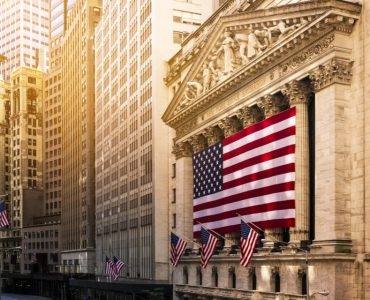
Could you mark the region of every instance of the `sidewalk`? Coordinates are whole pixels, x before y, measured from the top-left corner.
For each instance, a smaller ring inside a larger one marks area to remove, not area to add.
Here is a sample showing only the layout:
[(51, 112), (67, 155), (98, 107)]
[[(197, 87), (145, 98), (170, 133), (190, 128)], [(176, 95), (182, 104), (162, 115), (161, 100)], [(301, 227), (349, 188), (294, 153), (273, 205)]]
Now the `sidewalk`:
[(47, 298), (39, 296), (24, 295), (10, 294), (1, 294), (1, 300), (49, 300), (52, 298)]

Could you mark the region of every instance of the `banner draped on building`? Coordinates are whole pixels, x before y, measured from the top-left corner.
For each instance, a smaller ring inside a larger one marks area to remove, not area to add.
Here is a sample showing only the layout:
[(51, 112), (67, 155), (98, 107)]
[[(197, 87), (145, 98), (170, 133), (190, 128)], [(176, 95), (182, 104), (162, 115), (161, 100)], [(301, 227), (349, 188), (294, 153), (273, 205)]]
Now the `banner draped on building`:
[(240, 214), (246, 221), (254, 223), (262, 228), (289, 227), (295, 227), (295, 153), (296, 109), (292, 108), (244, 129), (239, 132), (208, 148), (193, 155), (194, 193), (194, 235), (199, 236), (201, 224), (220, 233), (227, 233), (239, 231), (240, 226)]

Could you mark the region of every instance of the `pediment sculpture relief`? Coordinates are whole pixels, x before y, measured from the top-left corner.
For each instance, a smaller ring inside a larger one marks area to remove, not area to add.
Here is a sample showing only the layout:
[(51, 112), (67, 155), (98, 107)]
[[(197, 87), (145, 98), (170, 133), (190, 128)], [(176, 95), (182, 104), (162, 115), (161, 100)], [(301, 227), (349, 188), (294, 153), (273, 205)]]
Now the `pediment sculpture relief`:
[(193, 79), (187, 82), (183, 99), (181, 103), (177, 108), (176, 112), (180, 111), (192, 103), (196, 99), (210, 90), (219, 83), (225, 80), (242, 67), (248, 64), (266, 50), (273, 46), (285, 37), (308, 22), (304, 19), (300, 19), (300, 22), (290, 25), (285, 21), (281, 20), (274, 25), (270, 26), (263, 24), (256, 24), (250, 25), (248, 29), (244, 30), (232, 31), (227, 30), (220, 38), (202, 65), (201, 69)]

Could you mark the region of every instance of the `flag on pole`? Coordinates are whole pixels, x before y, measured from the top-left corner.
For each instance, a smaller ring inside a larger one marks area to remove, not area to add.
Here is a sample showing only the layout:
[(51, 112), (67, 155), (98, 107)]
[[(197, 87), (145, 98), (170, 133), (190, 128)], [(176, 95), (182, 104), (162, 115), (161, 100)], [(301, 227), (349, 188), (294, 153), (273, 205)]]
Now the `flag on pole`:
[(254, 228), (242, 220), (241, 221), (241, 259), (240, 264), (245, 267), (248, 265), (252, 257), (259, 234), (258, 233)]
[(176, 267), (184, 252), (186, 248), (187, 243), (181, 238), (175, 234), (171, 232), (171, 251), (170, 249), (171, 255), (171, 262), (174, 267)]
[(196, 237), (201, 234), (201, 224), (222, 234), (240, 231), (240, 218), (237, 213), (243, 216), (248, 222), (252, 222), (262, 228), (295, 227), (295, 143), (296, 121), (296, 108), (291, 108), (244, 129), (218, 143), (204, 150), (193, 155), (194, 193), (194, 221), (193, 230)]
[(5, 202), (4, 200), (0, 200), (0, 228), (4, 227), (9, 226), (9, 222), (8, 218), (7, 213)]
[(115, 256), (113, 256), (114, 271), (115, 271), (113, 276), (115, 281), (119, 276), (119, 274), (121, 270), (124, 266), (125, 264), (121, 261), (123, 260), (121, 260)]
[(114, 264), (112, 260), (106, 256), (105, 265), (105, 274), (108, 276), (114, 276), (115, 274), (115, 269)]
[(201, 225), (201, 245), (202, 243), (201, 252), (201, 264), (202, 268), (206, 268), (207, 265), (215, 250), (217, 243), (218, 240), (216, 236), (211, 233), (205, 228)]

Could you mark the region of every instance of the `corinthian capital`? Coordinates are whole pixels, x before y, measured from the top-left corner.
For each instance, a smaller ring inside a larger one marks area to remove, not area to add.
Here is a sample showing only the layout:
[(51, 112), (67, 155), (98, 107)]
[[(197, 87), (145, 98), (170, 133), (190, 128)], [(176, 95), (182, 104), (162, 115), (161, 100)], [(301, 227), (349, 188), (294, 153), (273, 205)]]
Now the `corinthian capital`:
[(199, 152), (203, 150), (207, 147), (207, 143), (206, 138), (201, 134), (200, 134), (190, 137), (189, 142), (192, 147), (194, 153), (195, 153)]
[(257, 104), (264, 112), (266, 118), (270, 117), (280, 112), (280, 108), (282, 104), (282, 102), (280, 98), (274, 95), (267, 95), (261, 98), (260, 98)]
[(225, 138), (230, 136), (240, 130), (240, 125), (236, 117), (226, 117), (225, 119), (221, 120), (218, 124), (218, 126), (222, 129)]
[(332, 84), (337, 83), (348, 85), (351, 84), (352, 76), (352, 71), (353, 61), (344, 60), (342, 59), (334, 58), (325, 64), (320, 66), (312, 72), (309, 76), (313, 83), (316, 92)]
[(259, 112), (257, 108), (253, 107), (244, 107), (240, 109), (239, 109), (237, 113), (237, 117), (240, 121), (241, 120), (243, 128), (247, 127), (259, 121), (261, 113)]
[(207, 139), (208, 145), (212, 145), (222, 140), (223, 136), (222, 130), (218, 127), (214, 126), (212, 127), (206, 128), (202, 133), (205, 138)]
[(175, 155), (176, 159), (178, 159), (184, 157), (191, 157), (192, 155), (192, 151), (191, 146), (188, 141), (187, 143), (185, 140), (185, 142), (181, 142), (174, 144), (172, 153)]
[(310, 85), (308, 83), (301, 81), (293, 80), (293, 81), (285, 85), (285, 86), (282, 90), (282, 92), (288, 99), (290, 106), (294, 106), (300, 103), (307, 103), (309, 94), (312, 90)]

